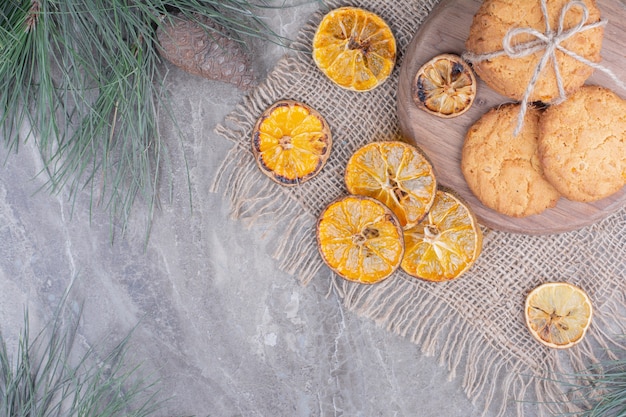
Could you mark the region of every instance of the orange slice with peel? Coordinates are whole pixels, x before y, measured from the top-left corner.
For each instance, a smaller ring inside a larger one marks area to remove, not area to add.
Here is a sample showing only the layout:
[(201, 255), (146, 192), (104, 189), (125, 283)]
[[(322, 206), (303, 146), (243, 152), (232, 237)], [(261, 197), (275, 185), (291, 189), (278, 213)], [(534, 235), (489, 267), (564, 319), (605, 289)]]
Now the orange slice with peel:
[(369, 197), (350, 195), (336, 200), (329, 204), (318, 219), (316, 232), (319, 251), (324, 262), (340, 276), (348, 280), (367, 284), (371, 284), (379, 282), (390, 276), (399, 266), (404, 252), (404, 245), (402, 235), (402, 229), (396, 216), (383, 204)]
[(257, 163), (262, 172), (281, 185), (294, 186), (302, 183), (310, 179), (319, 173), (325, 164), (330, 154), (332, 145), (332, 139), (329, 126), (323, 117), (316, 111), (303, 103), (290, 100), (282, 100), (275, 103), (266, 110), (257, 121), (253, 130), (252, 141), (252, 150)]
[(351, 157), (347, 164), (345, 176), (345, 180), (348, 191), (352, 194), (365, 195), (379, 200), (391, 209), (398, 218), (403, 227), (410, 227), (418, 223), (428, 211), (433, 203), (437, 187), (433, 167), (422, 152), (416, 147), (400, 141), (372, 142), (357, 150)]
[(418, 107), (431, 114), (444, 118), (450, 118), (459, 116), (469, 110), (476, 96), (477, 82), (472, 69), (460, 56), (452, 54), (442, 54), (433, 58), (421, 67), (416, 74), (413, 84), (413, 99)]
[(526, 323), (533, 337), (543, 344), (552, 348), (563, 349), (571, 347), (582, 341), (590, 325), (593, 312), (592, 304), (587, 294), (580, 288), (572, 284), (564, 282), (549, 282), (541, 285), (531, 291), (526, 298), (525, 309)]
[(395, 65), (396, 55), (396, 44), (394, 36), (386, 22), (374, 13), (355, 7), (341, 7), (326, 14), (319, 25), (314, 36), (312, 45), (314, 62), (318, 67), (328, 78), (341, 87), (355, 91), (368, 91), (383, 83), (390, 75)]
[(451, 190), (441, 189), (437, 191), (434, 203), (426, 217), (417, 225), (404, 231), (405, 253), (401, 266), (404, 271), (415, 277), (430, 281), (445, 281), (458, 278), (472, 266), (481, 253), (482, 247), (482, 232), (473, 213), (467, 204)]

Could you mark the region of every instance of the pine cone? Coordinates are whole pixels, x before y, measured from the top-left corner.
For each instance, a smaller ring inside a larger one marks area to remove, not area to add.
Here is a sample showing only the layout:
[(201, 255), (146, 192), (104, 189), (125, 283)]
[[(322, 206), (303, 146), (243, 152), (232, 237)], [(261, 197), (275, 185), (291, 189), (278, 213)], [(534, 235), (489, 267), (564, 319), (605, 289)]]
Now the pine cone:
[(250, 65), (249, 57), (242, 48), (241, 44), (225, 35), (224, 29), (208, 18), (197, 17), (204, 24), (216, 30), (210, 31), (204, 28), (197, 22), (181, 16), (176, 18), (170, 22), (164, 22), (157, 28), (157, 38), (159, 42), (159, 50), (162, 56), (173, 64), (192, 74), (201, 76), (208, 79), (230, 83), (243, 90), (251, 89), (257, 83), (257, 78)]

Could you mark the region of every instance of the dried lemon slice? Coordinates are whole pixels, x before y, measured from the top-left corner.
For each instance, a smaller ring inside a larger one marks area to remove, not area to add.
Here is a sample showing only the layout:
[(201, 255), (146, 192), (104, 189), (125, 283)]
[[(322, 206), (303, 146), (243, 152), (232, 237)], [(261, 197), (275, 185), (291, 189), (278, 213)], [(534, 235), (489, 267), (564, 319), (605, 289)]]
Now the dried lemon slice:
[(307, 105), (291, 100), (282, 100), (275, 103), (266, 110), (257, 121), (253, 130), (252, 141), (252, 148), (254, 156), (261, 171), (279, 184), (290, 186), (301, 184), (318, 174), (325, 164), (331, 152), (332, 142), (330, 129), (324, 118), (316, 111)]
[(351, 281), (370, 284), (379, 282), (388, 277), (399, 267), (404, 251), (402, 229), (397, 218), (388, 208), (378, 201), (368, 197), (351, 195), (339, 199), (331, 203), (323, 212), (317, 221), (317, 240), (320, 253), (325, 263), (340, 276)]
[(375, 142), (365, 145), (353, 154), (347, 164), (345, 178), (347, 188), (350, 193), (372, 197), (382, 202), (394, 212), (403, 227), (410, 227), (418, 223), (425, 215), (433, 203), (437, 187), (433, 168), (431, 164), (419, 149), (406, 143), (398, 141), (388, 141), (384, 142)]
[(437, 193), (434, 203), (427, 216), (416, 226), (404, 231), (405, 248), (406, 252), (401, 265), (403, 270), (412, 276), (430, 281), (442, 281), (451, 280), (459, 277), (473, 265), (480, 254), (482, 249), (482, 233), (474, 215), (468, 206), (457, 196), (452, 191), (440, 189)]
[(553, 282), (541, 285), (530, 292), (526, 298), (525, 309), (526, 323), (532, 335), (543, 344), (552, 348), (563, 349), (571, 347), (581, 341), (590, 325), (592, 316), (592, 305), (588, 296), (580, 287), (564, 282)]
[(396, 43), (392, 32), (387, 23), (374, 13), (355, 7), (343, 7), (331, 11), (325, 16), (318, 27), (313, 39), (313, 58), (315, 63), (324, 74), (335, 83), (344, 88), (356, 91), (366, 91), (375, 88), (388, 78), (395, 66), (396, 54)]
[(413, 85), (413, 99), (417, 106), (427, 112), (443, 118), (451, 118), (461, 115), (470, 108), (476, 95), (476, 79), (471, 68), (460, 56), (452, 54), (443, 54), (435, 57), (422, 66), (416, 74)]

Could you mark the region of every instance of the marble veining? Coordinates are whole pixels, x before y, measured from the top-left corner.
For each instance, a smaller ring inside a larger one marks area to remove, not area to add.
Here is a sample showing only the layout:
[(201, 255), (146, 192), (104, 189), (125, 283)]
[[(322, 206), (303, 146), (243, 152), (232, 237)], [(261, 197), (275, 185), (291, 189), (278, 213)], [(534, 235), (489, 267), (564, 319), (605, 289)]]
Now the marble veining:
[[(278, 268), (262, 227), (251, 228), (231, 218), (228, 200), (208, 190), (231, 144), (213, 132), (214, 127), (241, 101), (243, 93), (229, 85), (194, 77), (170, 66), (167, 83), (184, 136), (180, 138), (166, 119), (161, 126), (170, 148), (175, 177), (171, 199), (164, 198), (155, 214), (150, 237), (145, 245), (145, 224), (138, 214), (123, 238), (115, 228), (112, 243), (108, 214), (96, 207), (91, 215), (89, 197), (83, 194), (72, 204), (64, 192), (53, 195), (37, 190), (45, 184), (45, 178), (35, 174), (42, 168), (32, 143), (26, 143), (17, 154), (8, 155), (4, 147), (0, 152), (7, 163), (0, 167), (0, 328), (11, 346), (22, 324), (22, 310), (28, 306), (34, 327), (42, 325), (72, 281), (71, 304), (84, 309), (79, 331), (78, 348), (111, 347), (136, 326), (128, 360), (141, 365), (142, 375), (159, 377), (160, 397), (166, 400), (160, 416), (337, 416), (472, 417), (483, 413), (466, 399), (459, 379), (448, 380), (446, 368), (420, 353), (419, 347), (342, 308), (339, 299), (331, 292), (329, 271), (323, 271), (306, 287)], [(268, 12), (268, 21), (286, 36), (294, 35), (319, 4)], [(255, 54), (260, 72), (265, 75), (285, 51), (274, 45), (259, 44)], [(191, 182), (189, 191), (184, 173), (185, 158), (188, 165)], [(135, 210), (146, 209), (139, 202)]]

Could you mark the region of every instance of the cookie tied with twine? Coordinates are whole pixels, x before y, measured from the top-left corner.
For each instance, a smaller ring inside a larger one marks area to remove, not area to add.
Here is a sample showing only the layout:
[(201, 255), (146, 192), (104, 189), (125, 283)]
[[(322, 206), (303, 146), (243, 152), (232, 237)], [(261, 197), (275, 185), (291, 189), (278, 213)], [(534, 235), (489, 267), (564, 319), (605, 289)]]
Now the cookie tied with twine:
[(579, 88), (595, 70), (602, 70), (619, 86), (624, 87), (623, 83), (607, 68), (600, 65), (600, 52), (606, 20), (600, 18), (600, 13), (593, 0), (575, 1), (560, 0), (547, 2), (546, 0), (517, 2), (502, 0), (485, 0), (474, 17), (463, 58), (474, 65), (475, 72), (490, 87), (502, 95), (522, 101), (515, 133), (516, 137), (521, 129), (528, 103), (538, 101), (554, 104), (565, 100), (567, 94)]

